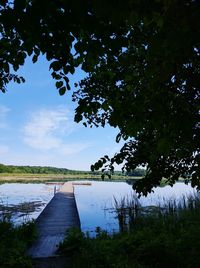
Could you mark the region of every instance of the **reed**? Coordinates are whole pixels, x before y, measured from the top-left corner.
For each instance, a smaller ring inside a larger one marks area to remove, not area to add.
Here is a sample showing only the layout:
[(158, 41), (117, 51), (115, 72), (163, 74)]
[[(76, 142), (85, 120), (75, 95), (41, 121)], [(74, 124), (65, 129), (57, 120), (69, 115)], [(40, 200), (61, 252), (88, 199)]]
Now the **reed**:
[(136, 194), (132, 194), (128, 196), (123, 197), (119, 200), (115, 197), (113, 197), (114, 203), (113, 202), (114, 211), (118, 220), (119, 228), (120, 232), (126, 232), (132, 230), (138, 221), (139, 220), (142, 222), (146, 220), (154, 219), (158, 219), (163, 224), (169, 224), (169, 221), (174, 224), (186, 215), (186, 214), (191, 213), (196, 214), (200, 214), (200, 197), (199, 193), (194, 192), (193, 194), (187, 195), (183, 195), (177, 202), (176, 198), (168, 200), (163, 198), (162, 202), (160, 202), (155, 206), (148, 206), (142, 207), (140, 203), (139, 199)]

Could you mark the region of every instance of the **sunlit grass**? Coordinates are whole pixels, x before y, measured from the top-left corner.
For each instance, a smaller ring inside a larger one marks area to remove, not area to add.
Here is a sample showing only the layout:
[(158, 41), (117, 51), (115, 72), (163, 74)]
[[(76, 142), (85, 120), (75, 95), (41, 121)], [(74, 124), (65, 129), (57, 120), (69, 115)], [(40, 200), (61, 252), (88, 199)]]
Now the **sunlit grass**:
[[(23, 174), (17, 173), (0, 173), (0, 184), (5, 183), (15, 183), (13, 182), (26, 183), (33, 182), (33, 183), (54, 182), (64, 182), (70, 180), (97, 180), (102, 181), (102, 178), (100, 174), (98, 176), (97, 174), (93, 175), (92, 173), (84, 174), (80, 173), (72, 174), (29, 174), (21, 173)], [(124, 181), (128, 178), (127, 177), (119, 175), (113, 175), (109, 181)], [(133, 177), (137, 179), (141, 179), (141, 177)]]

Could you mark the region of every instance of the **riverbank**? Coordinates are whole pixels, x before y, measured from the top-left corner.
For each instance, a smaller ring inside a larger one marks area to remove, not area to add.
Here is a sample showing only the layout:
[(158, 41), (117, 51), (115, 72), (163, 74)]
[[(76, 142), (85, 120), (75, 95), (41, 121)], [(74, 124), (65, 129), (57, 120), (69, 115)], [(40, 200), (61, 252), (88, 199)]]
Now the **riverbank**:
[[(87, 174), (59, 174), (38, 174), (10, 173), (0, 173), (0, 184), (5, 183), (36, 183), (57, 182), (64, 182), (74, 180), (102, 180), (101, 175), (94, 175), (89, 173)], [(128, 179), (140, 179), (143, 177), (133, 177), (118, 175), (113, 175), (109, 181), (125, 181)], [(107, 178), (104, 179), (107, 180)]]
[(96, 237), (90, 237), (89, 235), (74, 229), (67, 233), (65, 240), (60, 246), (60, 252), (67, 257), (71, 257), (71, 267), (75, 268), (79, 267), (86, 268), (94, 267), (99, 268), (105, 267), (110, 268), (119, 267), (134, 268), (165, 268), (169, 267), (176, 268), (187, 268), (191, 267), (196, 268), (200, 267), (199, 243), (200, 227), (199, 223), (200, 219), (200, 200), (198, 195), (189, 201), (182, 207), (167, 202), (165, 209), (159, 208), (153, 211), (149, 209), (148, 213), (139, 213), (136, 207), (132, 208), (135, 213), (130, 215), (130, 207), (127, 212), (129, 216), (128, 225), (126, 231), (124, 228), (121, 232), (110, 234), (99, 228), (96, 229)]

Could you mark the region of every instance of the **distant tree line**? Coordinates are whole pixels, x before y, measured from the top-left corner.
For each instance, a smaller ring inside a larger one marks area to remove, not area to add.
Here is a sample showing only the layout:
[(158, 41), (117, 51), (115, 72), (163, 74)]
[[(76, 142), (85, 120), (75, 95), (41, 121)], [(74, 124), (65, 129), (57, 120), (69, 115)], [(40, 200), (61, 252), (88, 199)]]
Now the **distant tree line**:
[(39, 174), (62, 174), (81, 173), (89, 173), (87, 172), (81, 171), (77, 171), (71, 170), (64, 168), (59, 168), (47, 166), (24, 166), (6, 165), (0, 164), (0, 173), (20, 173)]
[[(103, 172), (94, 171), (96, 172), (86, 171), (82, 171), (72, 170), (65, 168), (59, 168), (47, 166), (22, 166), (8, 165), (0, 164), (0, 173), (16, 173), (35, 174), (83, 174), (88, 175), (86, 174), (101, 175), (102, 173)], [(123, 173), (120, 171), (115, 171), (114, 174), (120, 176), (127, 176), (125, 175), (132, 176), (144, 176), (145, 174), (145, 170), (143, 169), (139, 169), (139, 168), (127, 173)]]
[(138, 168), (136, 169), (126, 173), (126, 175), (131, 176), (140, 177), (144, 177), (146, 174), (146, 170), (141, 168)]

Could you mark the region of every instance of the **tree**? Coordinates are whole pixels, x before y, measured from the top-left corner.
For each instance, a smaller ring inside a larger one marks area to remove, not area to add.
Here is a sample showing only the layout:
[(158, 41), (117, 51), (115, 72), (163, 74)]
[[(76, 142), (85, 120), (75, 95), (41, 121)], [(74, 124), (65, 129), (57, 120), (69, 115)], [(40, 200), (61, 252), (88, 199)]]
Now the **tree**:
[(51, 0), (16, 0), (12, 2), (0, 0), (0, 26), (1, 34), (0, 67), (0, 87), (2, 91), (6, 91), (6, 85), (9, 81), (24, 82), (24, 78), (18, 77), (15, 73), (11, 74), (10, 69), (17, 71), (19, 67), (23, 65), (26, 57), (31, 54), (33, 62), (37, 61), (39, 55), (44, 53), (50, 64), (50, 69), (61, 96), (70, 88), (68, 74), (73, 74), (79, 65), (89, 76), (76, 84), (77, 90), (74, 91), (73, 100), (78, 102), (78, 106), (75, 112), (75, 122), (82, 122), (86, 126), (103, 126), (107, 123), (120, 130), (115, 140), (124, 139), (125, 143), (119, 152), (112, 157), (105, 156), (91, 166), (92, 170), (114, 171), (114, 163), (123, 164), (123, 170), (130, 171), (141, 165), (147, 168), (146, 175), (142, 181), (138, 181), (134, 186), (136, 190), (145, 194), (151, 191), (152, 187), (159, 185), (162, 178), (167, 178), (171, 186), (180, 176), (189, 178), (194, 186), (200, 187), (199, 175), (200, 147), (199, 99), (200, 93), (200, 29), (199, 25), (200, 3), (196, 0), (174, 0), (170, 1), (156, 0), (145, 1), (129, 0), (125, 2), (121, 0), (100, 1), (96, 0), (85, 1), (79, 0), (69, 1), (61, 0), (55, 1)]

